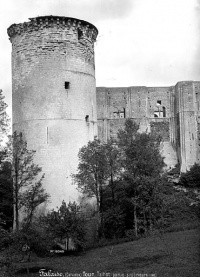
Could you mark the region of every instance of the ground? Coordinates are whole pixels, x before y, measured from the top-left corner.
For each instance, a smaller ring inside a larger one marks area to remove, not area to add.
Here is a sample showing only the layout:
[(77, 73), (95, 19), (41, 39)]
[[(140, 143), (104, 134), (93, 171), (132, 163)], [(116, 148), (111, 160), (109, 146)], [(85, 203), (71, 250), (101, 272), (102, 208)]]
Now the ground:
[[(18, 272), (16, 276), (55, 276), (76, 277), (89, 277), (93, 276), (104, 277), (174, 277), (200, 277), (200, 257), (199, 252), (200, 248), (199, 239), (200, 230), (198, 229), (167, 233), (163, 237), (155, 236), (140, 239), (140, 240), (89, 250), (78, 255), (63, 256), (59, 256), (48, 258), (35, 258), (30, 264), (30, 274), (27, 275), (25, 268), (26, 268), (26, 263), (17, 264)], [(45, 269), (43, 273), (39, 274), (39, 269)], [(63, 275), (54, 275), (59, 273), (63, 273)]]

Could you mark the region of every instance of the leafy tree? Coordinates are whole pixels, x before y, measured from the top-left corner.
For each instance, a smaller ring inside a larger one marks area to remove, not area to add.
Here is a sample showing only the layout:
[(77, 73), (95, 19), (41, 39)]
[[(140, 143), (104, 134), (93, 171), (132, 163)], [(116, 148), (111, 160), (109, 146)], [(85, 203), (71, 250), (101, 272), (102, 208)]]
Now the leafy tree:
[(102, 143), (97, 139), (93, 141), (89, 141), (87, 145), (82, 147), (79, 152), (78, 156), (79, 158), (78, 173), (73, 175), (74, 181), (78, 186), (78, 190), (89, 198), (96, 197), (97, 205), (97, 212), (100, 213), (102, 206), (102, 199), (103, 187), (108, 177), (108, 173), (107, 162)]
[(0, 175), (0, 224), (3, 228), (8, 229), (12, 227), (13, 217), (13, 195), (12, 170), (11, 172), (12, 166), (8, 161), (2, 162), (1, 160)]
[(7, 229), (11, 227), (12, 217), (12, 187), (11, 166), (11, 161), (7, 160), (7, 149), (6, 149), (4, 144), (10, 130), (10, 120), (8, 116), (6, 111), (7, 105), (4, 101), (4, 97), (2, 93), (2, 90), (0, 90), (0, 225)]
[(10, 120), (6, 111), (7, 105), (4, 101), (5, 96), (3, 96), (2, 91), (1, 89), (0, 91), (0, 143), (2, 143), (2, 142), (6, 136), (7, 136), (9, 131), (10, 131)]
[(155, 135), (151, 133), (138, 133), (138, 125), (130, 119), (126, 119), (125, 126), (124, 130), (120, 130), (118, 133), (118, 137), (119, 141), (118, 144), (122, 152), (122, 165), (124, 169), (124, 174), (129, 178), (134, 178), (142, 176), (157, 176), (161, 173), (164, 166), (165, 165), (164, 160), (160, 153), (160, 147), (161, 137)]
[(190, 170), (184, 173), (181, 173), (180, 180), (179, 179), (179, 184), (185, 187), (190, 188), (200, 188), (200, 165), (196, 164), (194, 164), (190, 169)]
[(85, 226), (85, 222), (83, 218), (80, 213), (80, 208), (75, 202), (71, 203), (71, 202), (67, 205), (63, 200), (61, 207), (56, 211), (54, 210), (46, 215), (41, 217), (41, 221), (45, 226), (46, 231), (51, 237), (55, 239), (59, 239), (59, 241), (58, 242), (64, 240), (62, 239), (66, 239), (67, 243), (67, 251), (69, 248), (69, 239), (71, 238), (75, 244), (76, 248), (80, 247), (84, 249), (85, 243), (85, 235), (86, 231)]
[(114, 205), (115, 199), (115, 192), (117, 184), (117, 182), (120, 178), (121, 168), (120, 152), (118, 146), (117, 147), (117, 142), (112, 139), (109, 139), (107, 143), (102, 146), (102, 150), (105, 156), (106, 162), (107, 171), (108, 177), (108, 186), (110, 187), (112, 196), (112, 201)]
[(103, 213), (102, 218), (101, 230), (102, 236), (109, 239), (114, 238), (119, 238), (123, 236), (125, 232), (125, 214), (124, 212), (119, 205), (114, 205), (116, 206), (112, 206)]
[[(139, 221), (138, 217), (140, 209), (144, 204), (142, 200), (144, 192), (146, 193), (146, 197), (149, 198), (146, 204), (146, 209), (149, 204), (151, 197), (150, 184), (155, 182), (155, 178), (159, 177), (162, 171), (164, 165), (164, 159), (160, 153), (160, 146), (161, 138), (157, 137), (153, 134), (149, 133), (138, 133), (139, 126), (134, 122), (130, 119), (126, 119), (125, 126), (124, 130), (120, 130), (118, 133), (118, 144), (121, 151), (121, 157), (123, 172), (122, 176), (125, 181), (129, 184), (129, 190), (131, 187), (131, 194), (129, 194), (129, 198), (133, 206), (135, 236), (137, 237), (138, 233), (138, 227)], [(142, 214), (146, 217), (146, 212)]]
[(28, 223), (31, 223), (33, 215), (36, 210), (37, 206), (47, 201), (49, 194), (45, 193), (42, 187), (42, 182), (44, 178), (44, 173), (40, 178), (39, 174), (42, 172), (42, 168), (35, 164), (33, 160), (36, 151), (27, 149), (27, 142), (22, 138), (22, 133), (18, 134), (14, 131), (12, 144), (13, 158), (13, 200), (14, 204), (15, 218), (14, 226), (18, 231), (19, 227), (19, 210), (23, 209), (26, 215), (26, 219)]

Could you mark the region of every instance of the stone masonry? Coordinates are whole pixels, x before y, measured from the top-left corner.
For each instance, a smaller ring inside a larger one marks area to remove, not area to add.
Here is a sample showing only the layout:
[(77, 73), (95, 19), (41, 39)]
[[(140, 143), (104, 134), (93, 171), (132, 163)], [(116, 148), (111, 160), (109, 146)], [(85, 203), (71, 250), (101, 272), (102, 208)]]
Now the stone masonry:
[(162, 153), (165, 158), (165, 162), (168, 168), (173, 167), (179, 162), (181, 166), (181, 171), (186, 171), (195, 163), (200, 163), (200, 82), (186, 81), (184, 82), (178, 82), (176, 86), (166, 87), (115, 87), (111, 88), (101, 87), (97, 87), (97, 107), (98, 129), (98, 135), (101, 140), (105, 142), (111, 137), (115, 138), (119, 129), (123, 127), (126, 118), (131, 118), (140, 125), (140, 131), (152, 131), (161, 134), (163, 138), (162, 147)]
[(99, 139), (105, 142), (112, 137), (116, 137), (118, 130), (123, 127), (126, 118), (131, 118), (139, 124), (141, 132), (155, 132), (161, 134), (163, 138), (162, 147), (162, 153), (169, 168), (180, 162), (182, 172), (188, 170), (195, 162), (200, 164), (200, 82), (189, 81), (179, 82), (174, 86), (168, 87), (118, 87), (112, 88), (98, 87), (96, 91), (94, 53), (94, 45), (98, 32), (95, 26), (85, 21), (67, 17), (51, 16), (44, 16), (35, 18), (31, 18), (29, 22), (11, 25), (7, 30), (12, 44), (13, 131), (22, 132), (30, 149), (36, 150), (35, 162), (41, 166), (45, 175), (44, 187), (51, 196), (51, 201), (47, 209), (60, 206), (62, 200), (73, 201), (78, 199), (78, 194), (70, 174), (75, 173), (78, 163), (78, 153), (79, 149), (98, 134)]
[(51, 203), (48, 204), (48, 208), (54, 208), (61, 205), (63, 199), (67, 202), (77, 200), (78, 194), (76, 187), (72, 183), (71, 173), (75, 173), (78, 163), (78, 159), (77, 155), (80, 148), (94, 138), (97, 134), (96, 95), (95, 67), (94, 62), (94, 45), (98, 32), (95, 26), (87, 22), (80, 20), (66, 17), (52, 16), (42, 16), (44, 17), (31, 18), (29, 22), (11, 25), (8, 29), (8, 33), (12, 46), (12, 65), (13, 131), (22, 132), (27, 142), (30, 149), (36, 150), (35, 162), (41, 166), (45, 175), (44, 187), (51, 196)]

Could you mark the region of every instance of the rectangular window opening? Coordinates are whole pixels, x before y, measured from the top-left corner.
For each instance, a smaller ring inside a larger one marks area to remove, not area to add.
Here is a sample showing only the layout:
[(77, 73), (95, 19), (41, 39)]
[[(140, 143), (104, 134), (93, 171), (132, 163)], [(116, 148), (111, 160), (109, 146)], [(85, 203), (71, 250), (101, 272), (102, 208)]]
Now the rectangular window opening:
[(83, 34), (82, 30), (78, 28), (78, 40), (80, 40), (82, 38)]
[(65, 82), (65, 89), (69, 89), (70, 82)]

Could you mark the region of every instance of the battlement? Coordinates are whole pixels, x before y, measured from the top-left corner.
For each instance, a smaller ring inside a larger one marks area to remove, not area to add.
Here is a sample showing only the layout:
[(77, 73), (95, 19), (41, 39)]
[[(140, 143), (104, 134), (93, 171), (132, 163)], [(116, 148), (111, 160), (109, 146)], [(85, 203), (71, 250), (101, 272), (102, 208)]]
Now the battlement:
[(96, 38), (98, 34), (98, 31), (96, 27), (90, 23), (85, 21), (69, 17), (55, 16), (49, 15), (51, 16), (41, 16), (34, 18), (29, 18), (29, 20), (31, 21), (18, 24), (12, 24), (7, 30), (8, 35), (12, 43), (12, 39), (16, 36), (26, 32), (38, 31), (38, 30), (46, 28), (51, 28), (55, 27), (57, 28), (64, 29), (67, 27), (73, 28), (75, 30), (79, 33), (79, 36), (85, 36), (94, 41), (96, 41)]

